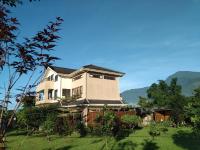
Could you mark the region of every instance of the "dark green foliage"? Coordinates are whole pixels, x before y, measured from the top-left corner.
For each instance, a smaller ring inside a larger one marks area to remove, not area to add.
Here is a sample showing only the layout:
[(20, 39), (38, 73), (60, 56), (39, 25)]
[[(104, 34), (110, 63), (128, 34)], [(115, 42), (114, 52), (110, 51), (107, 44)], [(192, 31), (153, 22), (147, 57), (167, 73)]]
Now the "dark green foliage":
[(44, 118), (42, 116), (40, 109), (39, 109), (35, 107), (27, 108), (29, 107), (21, 109), (17, 113), (17, 123), (18, 127), (22, 129), (25, 128), (26, 128), (27, 131), (29, 131), (35, 128), (35, 129), (39, 128), (40, 125)]
[(19, 128), (23, 129), (25, 128), (28, 132), (34, 130), (38, 130), (39, 128), (43, 123), (46, 119), (48, 115), (53, 114), (53, 115), (57, 115), (56, 107), (54, 106), (51, 106), (47, 107), (40, 107), (42, 108), (34, 107), (25, 107), (17, 112), (17, 124)]
[(166, 106), (168, 105), (169, 97), (169, 91), (170, 93), (168, 85), (162, 80), (160, 80), (158, 84), (155, 83), (151, 85), (149, 89), (147, 91), (148, 95), (148, 99), (149, 98), (153, 100), (153, 105), (156, 106), (161, 107)]
[(74, 130), (70, 128), (69, 122), (67, 117), (58, 117), (56, 121), (56, 127), (55, 128), (57, 129), (55, 129), (58, 134), (62, 136), (67, 135), (71, 135), (73, 131)]
[(121, 118), (122, 123), (128, 128), (130, 129), (134, 129), (135, 127), (140, 125), (142, 121), (140, 117), (135, 115), (123, 115)]
[(159, 124), (155, 122), (152, 122), (150, 125), (149, 135), (151, 136), (154, 141), (154, 139), (155, 137), (160, 135), (160, 131)]
[(195, 133), (190, 130), (186, 129), (188, 130), (179, 129), (179, 130), (175, 132), (172, 136), (173, 140), (174, 143), (182, 149), (191, 150), (198, 150), (200, 149), (199, 145), (200, 137), (197, 137)]
[(147, 98), (143, 97), (140, 96), (139, 98), (138, 105), (143, 108), (147, 110), (150, 110), (153, 106), (153, 104), (151, 100)]
[(168, 128), (172, 126), (173, 122), (169, 121), (162, 121), (164, 122), (160, 122), (160, 131), (164, 133), (165, 135), (168, 130)]
[(169, 127), (171, 127), (172, 123), (171, 121), (156, 122), (154, 120), (152, 123), (151, 121), (150, 127), (149, 134), (152, 138), (153, 139), (158, 136), (160, 136), (161, 133), (167, 134), (165, 133), (167, 132)]
[(173, 79), (172, 79), (170, 84), (169, 85), (164, 81), (159, 81), (159, 83), (157, 84), (152, 84), (150, 88), (147, 90), (148, 96), (148, 98), (152, 100), (153, 106), (156, 107), (161, 108), (159, 107), (169, 108), (172, 110), (171, 115), (172, 120), (174, 121), (176, 125), (177, 125), (184, 121), (185, 118), (184, 107), (185, 106), (187, 102), (185, 97), (181, 95), (181, 86), (177, 85), (177, 79), (175, 78)]
[(200, 88), (196, 88), (198, 89), (194, 90), (194, 96), (192, 97), (191, 98), (188, 104), (185, 108), (185, 109), (187, 113), (187, 115), (190, 119), (192, 123), (193, 127), (194, 134), (195, 133), (197, 134), (195, 135), (200, 135)]
[(80, 135), (80, 137), (83, 137), (87, 135), (87, 129), (84, 123), (83, 122), (79, 122), (78, 124), (77, 122), (77, 127), (76, 128)]
[(31, 107), (35, 106), (35, 98), (36, 100), (35, 96), (25, 96), (22, 101), (23, 105), (23, 107)]
[(50, 135), (54, 134), (55, 132), (56, 123), (57, 115), (55, 113), (51, 113), (47, 115), (45, 121), (41, 124), (41, 128), (44, 133), (46, 134), (48, 141), (50, 141)]
[(113, 113), (108, 111), (103, 113), (105, 114), (103, 115), (101, 120), (102, 124), (101, 130), (103, 135), (108, 136), (108, 135), (112, 135), (112, 132), (115, 126), (114, 127), (116, 119), (116, 115)]
[(136, 127), (140, 124), (141, 120), (140, 117), (133, 115), (125, 115), (121, 117), (121, 118), (115, 115), (115, 113), (107, 110), (104, 110), (103, 115), (101, 115), (97, 116), (96, 121), (96, 125), (94, 126), (88, 126), (89, 130), (87, 130), (93, 134), (97, 135), (113, 137), (117, 140), (120, 140), (128, 136), (129, 136), (129, 134), (133, 132), (135, 127)]

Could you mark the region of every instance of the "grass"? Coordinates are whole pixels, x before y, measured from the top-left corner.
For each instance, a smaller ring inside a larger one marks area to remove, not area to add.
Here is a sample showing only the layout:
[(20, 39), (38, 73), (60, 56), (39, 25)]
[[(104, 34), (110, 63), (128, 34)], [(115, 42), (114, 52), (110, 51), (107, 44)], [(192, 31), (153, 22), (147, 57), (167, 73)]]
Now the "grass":
[[(152, 140), (148, 133), (149, 128), (145, 128), (138, 130), (132, 134), (128, 137), (119, 141), (115, 141), (113, 138), (109, 138), (108, 149), (119, 150), (176, 150), (196, 150), (200, 149), (200, 139), (195, 138), (191, 132), (191, 128), (169, 128), (169, 131), (167, 133), (155, 138), (155, 140)], [(29, 136), (16, 134), (16, 132), (10, 132), (7, 139), (8, 141), (8, 149), (13, 150), (29, 150), (33, 149), (42, 150), (95, 150), (101, 150), (105, 149), (105, 137), (96, 137), (88, 136), (81, 138), (76, 134), (71, 135), (73, 136), (61, 137), (54, 135), (49, 143), (45, 137), (39, 135), (35, 135)]]

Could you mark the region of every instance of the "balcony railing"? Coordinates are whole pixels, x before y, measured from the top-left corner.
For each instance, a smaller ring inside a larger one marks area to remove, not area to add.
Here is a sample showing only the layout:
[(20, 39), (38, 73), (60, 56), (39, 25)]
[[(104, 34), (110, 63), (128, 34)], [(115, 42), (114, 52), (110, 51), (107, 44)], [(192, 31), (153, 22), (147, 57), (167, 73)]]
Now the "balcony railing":
[(36, 91), (40, 91), (46, 89), (54, 89), (54, 81), (49, 81), (45, 80), (47, 81), (40, 82), (40, 85), (39, 83), (36, 89)]

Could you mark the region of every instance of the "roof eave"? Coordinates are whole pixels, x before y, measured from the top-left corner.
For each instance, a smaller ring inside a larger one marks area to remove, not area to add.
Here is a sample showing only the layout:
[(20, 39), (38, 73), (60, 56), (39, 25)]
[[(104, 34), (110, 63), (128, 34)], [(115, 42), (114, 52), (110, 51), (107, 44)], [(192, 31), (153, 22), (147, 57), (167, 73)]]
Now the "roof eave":
[(86, 68), (82, 68), (70, 74), (69, 76), (72, 77), (80, 73), (85, 72), (90, 72), (88, 71), (101, 73), (113, 75), (120, 77), (124, 76), (126, 74), (122, 72), (107, 71), (94, 69)]

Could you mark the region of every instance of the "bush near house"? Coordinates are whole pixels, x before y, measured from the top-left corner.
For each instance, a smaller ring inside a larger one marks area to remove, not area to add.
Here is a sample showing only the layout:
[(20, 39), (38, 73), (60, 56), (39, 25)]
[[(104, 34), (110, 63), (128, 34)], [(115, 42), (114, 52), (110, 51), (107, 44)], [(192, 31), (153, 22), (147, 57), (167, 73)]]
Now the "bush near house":
[(139, 124), (140, 126), (142, 121), (141, 118), (139, 116), (133, 115), (123, 115), (121, 118), (122, 123), (126, 126), (126, 128), (130, 129), (134, 129), (134, 128), (139, 126)]
[(76, 128), (77, 120), (74, 120), (73, 116), (69, 114), (62, 117), (59, 117), (59, 113), (56, 106), (40, 107), (41, 108), (36, 107), (32, 106), (34, 107), (25, 107), (18, 111), (17, 114), (17, 128), (20, 130), (25, 130), (28, 134), (32, 134), (35, 132), (43, 132), (47, 135), (48, 134), (52, 134), (57, 133), (60, 135), (67, 135), (72, 134), (73, 131), (77, 129)]
[(149, 134), (152, 138), (154, 141), (154, 138), (161, 135), (161, 133), (167, 134), (165, 133), (169, 130), (167, 129), (172, 126), (172, 122), (171, 121), (167, 121), (157, 122), (153, 121), (150, 123), (149, 130)]

